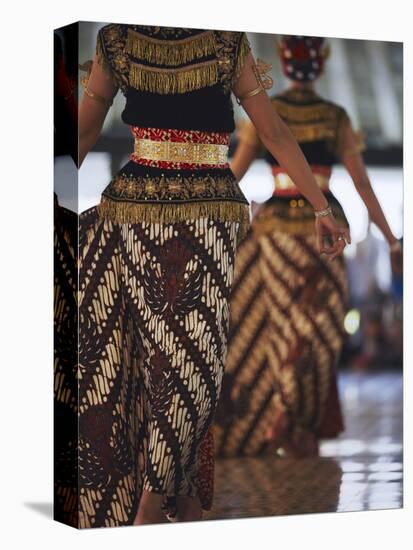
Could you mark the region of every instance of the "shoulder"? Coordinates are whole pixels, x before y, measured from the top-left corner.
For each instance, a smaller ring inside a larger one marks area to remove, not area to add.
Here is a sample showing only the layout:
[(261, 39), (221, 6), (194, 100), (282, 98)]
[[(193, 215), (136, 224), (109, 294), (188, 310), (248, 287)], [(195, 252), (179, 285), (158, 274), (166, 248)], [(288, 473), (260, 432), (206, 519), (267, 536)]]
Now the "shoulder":
[(349, 119), (347, 113), (344, 107), (332, 101), (326, 99), (316, 94), (307, 97), (297, 94), (293, 94), (288, 90), (283, 92), (275, 94), (270, 97), (273, 106), (284, 113), (293, 115), (297, 113), (308, 115), (315, 119), (321, 119), (333, 122), (338, 122)]
[(218, 49), (224, 50), (229, 56), (236, 57), (239, 55), (244, 55), (246, 50), (250, 51), (250, 46), (248, 38), (246, 33), (241, 31), (214, 31)]
[(129, 62), (126, 50), (126, 45), (128, 30), (128, 26), (123, 24), (107, 24), (98, 31), (96, 46), (96, 52), (98, 60), (105, 68), (110, 70), (118, 85), (124, 90), (127, 85), (128, 80)]
[(241, 41), (242, 37), (246, 34), (244, 32), (236, 31), (221, 31), (217, 30), (219, 31), (214, 31), (217, 38), (221, 38), (220, 39), (229, 43), (233, 43), (235, 44)]
[(347, 113), (346, 109), (342, 106), (332, 101), (323, 98), (319, 98), (321, 99), (321, 103), (325, 106), (325, 108), (336, 114), (337, 117), (340, 118), (344, 116), (348, 116)]
[(97, 39), (100, 43), (104, 51), (108, 51), (116, 49), (123, 48), (125, 44), (127, 36), (127, 26), (122, 24), (107, 24), (98, 31), (98, 35)]

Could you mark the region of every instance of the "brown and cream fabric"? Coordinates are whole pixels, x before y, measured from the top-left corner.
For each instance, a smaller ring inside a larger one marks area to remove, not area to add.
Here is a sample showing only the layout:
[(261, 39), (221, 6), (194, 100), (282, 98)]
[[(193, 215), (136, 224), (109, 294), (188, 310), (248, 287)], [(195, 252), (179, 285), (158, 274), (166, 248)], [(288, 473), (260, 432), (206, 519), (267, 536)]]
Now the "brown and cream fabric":
[[(228, 299), (233, 277), (234, 254), (238, 224), (202, 218), (174, 224), (120, 224), (99, 220), (96, 207), (80, 216), (79, 277), (79, 367), (73, 390), (75, 415), (78, 394), (78, 447), (76, 452), (76, 432), (70, 445), (74, 461), (78, 452), (79, 511), (76, 507), (76, 478), (70, 486), (63, 478), (56, 479), (57, 489), (61, 496), (61, 512), (67, 520), (71, 505), (71, 523), (84, 527), (128, 525), (133, 522), (142, 489), (165, 495), (165, 508), (173, 511), (176, 495), (199, 496), (204, 509), (210, 509), (213, 495), (213, 441), (210, 429), (220, 393), (226, 351), (229, 316)], [(61, 461), (69, 457), (61, 453)]]
[[(344, 339), (344, 322), (348, 291), (344, 259), (340, 257), (329, 263), (317, 250), (313, 208), (275, 158), (267, 150), (263, 152), (274, 179), (273, 195), (261, 207), (253, 220), (250, 232), (239, 248), (235, 268), (235, 281), (231, 301), (231, 323), (227, 362), (222, 391), (224, 396), (217, 412), (214, 430), (217, 453), (222, 456), (255, 455), (268, 449), (267, 436), (277, 430), (273, 423), (280, 412), (286, 412), (290, 421), (292, 439), (298, 441), (303, 431), (310, 432), (318, 439), (322, 437), (336, 437), (344, 428), (338, 396), (335, 371)], [(311, 89), (291, 88), (270, 98), (274, 108), (295, 136), (317, 182), (340, 225), (349, 227), (343, 208), (330, 190), (330, 182), (333, 166), (341, 161), (342, 156), (361, 152), (364, 147), (360, 135), (352, 149), (344, 143), (343, 136), (351, 123), (348, 115), (342, 107), (324, 99)], [(238, 137), (240, 141), (251, 145), (257, 150), (263, 147), (256, 130), (250, 121), (239, 125)]]
[(254, 237), (252, 230), (238, 249), (234, 285), (231, 302), (231, 330), (220, 404), (218, 408), (214, 430), (217, 454), (221, 456), (254, 455), (267, 450), (267, 433), (278, 411), (283, 410), (289, 415), (297, 432), (303, 428), (317, 434), (322, 429), (328, 401), (335, 378), (335, 369), (343, 341), (343, 324), (347, 292), (347, 282), (343, 259), (330, 263), (319, 256), (314, 235), (301, 236), (278, 232)]

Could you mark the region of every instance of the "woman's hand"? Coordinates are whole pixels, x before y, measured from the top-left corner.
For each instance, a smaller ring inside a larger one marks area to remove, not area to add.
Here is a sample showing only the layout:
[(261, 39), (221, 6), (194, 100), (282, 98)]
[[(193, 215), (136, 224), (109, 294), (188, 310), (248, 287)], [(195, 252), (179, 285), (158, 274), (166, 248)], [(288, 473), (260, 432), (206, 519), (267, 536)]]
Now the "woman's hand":
[(328, 216), (321, 216), (316, 218), (315, 224), (318, 247), (320, 254), (324, 254), (328, 257), (330, 261), (334, 260), (338, 255), (342, 253), (346, 245), (351, 243), (351, 239), (349, 229), (346, 227), (338, 225), (333, 215), (329, 214)]

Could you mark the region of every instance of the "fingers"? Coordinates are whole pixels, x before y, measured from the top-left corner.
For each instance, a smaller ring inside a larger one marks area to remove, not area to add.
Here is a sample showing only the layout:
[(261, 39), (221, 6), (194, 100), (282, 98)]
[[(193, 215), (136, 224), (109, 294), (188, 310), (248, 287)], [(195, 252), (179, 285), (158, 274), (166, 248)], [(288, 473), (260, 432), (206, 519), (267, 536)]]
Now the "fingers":
[(334, 260), (338, 255), (342, 254), (346, 245), (351, 243), (351, 238), (349, 228), (345, 226), (332, 225), (332, 224), (323, 219), (316, 224), (317, 238), (317, 244), (320, 254), (325, 254), (330, 261)]
[(347, 244), (351, 244), (351, 237), (349, 228), (343, 228), (343, 235), (347, 243)]
[(341, 237), (344, 239), (347, 244), (351, 244), (351, 237), (349, 228), (344, 226), (337, 226), (334, 230), (334, 234), (336, 235), (338, 239)]
[(345, 238), (340, 235), (334, 242), (334, 244), (330, 247), (324, 247), (322, 252), (327, 256), (330, 261), (334, 260), (336, 257), (342, 254), (345, 247), (347, 243), (346, 242)]

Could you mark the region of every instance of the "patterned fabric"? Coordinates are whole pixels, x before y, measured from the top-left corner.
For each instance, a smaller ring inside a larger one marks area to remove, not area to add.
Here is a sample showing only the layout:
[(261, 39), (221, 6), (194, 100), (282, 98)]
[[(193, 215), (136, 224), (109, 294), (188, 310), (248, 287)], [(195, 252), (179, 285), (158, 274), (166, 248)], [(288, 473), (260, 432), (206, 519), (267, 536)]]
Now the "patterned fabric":
[(77, 379), (77, 324), (78, 320), (76, 295), (77, 291), (77, 271), (76, 261), (78, 220), (75, 213), (59, 206), (56, 195), (55, 194), (54, 213), (54, 520), (74, 526), (78, 526), (78, 476), (79, 468), (77, 460), (77, 416), (78, 408)]
[[(343, 341), (343, 324), (347, 294), (347, 283), (343, 259), (329, 263), (318, 254), (314, 236), (295, 236), (276, 231), (257, 237), (251, 232), (240, 246), (237, 256), (234, 286), (231, 301), (231, 328), (226, 366), (222, 390), (222, 398), (217, 412), (214, 433), (217, 454), (223, 456), (254, 455), (267, 450), (266, 438), (277, 411), (287, 411), (297, 434), (302, 428), (318, 433), (323, 424), (327, 401), (334, 390), (334, 372)], [(342, 429), (342, 418), (337, 416), (337, 426), (323, 427), (335, 435)]]
[(229, 144), (229, 133), (210, 132), (173, 130), (169, 130), (153, 128), (132, 127), (131, 129), (133, 136), (137, 139), (149, 139), (155, 141), (171, 141), (179, 143), (205, 143), (225, 145)]
[[(80, 507), (77, 520), (81, 527), (114, 526), (132, 524), (142, 489), (165, 494), (165, 504), (172, 509), (176, 495), (199, 496), (204, 509), (209, 509), (212, 503), (213, 479), (213, 443), (210, 429), (220, 392), (224, 366), (229, 318), (228, 301), (232, 281), (237, 224), (201, 218), (178, 224), (115, 224), (99, 220), (95, 208), (81, 215), (80, 239), (79, 320), (79, 368), (77, 384), (79, 395), (79, 432), (78, 437)], [(58, 478), (57, 485), (60, 492), (68, 491)]]

